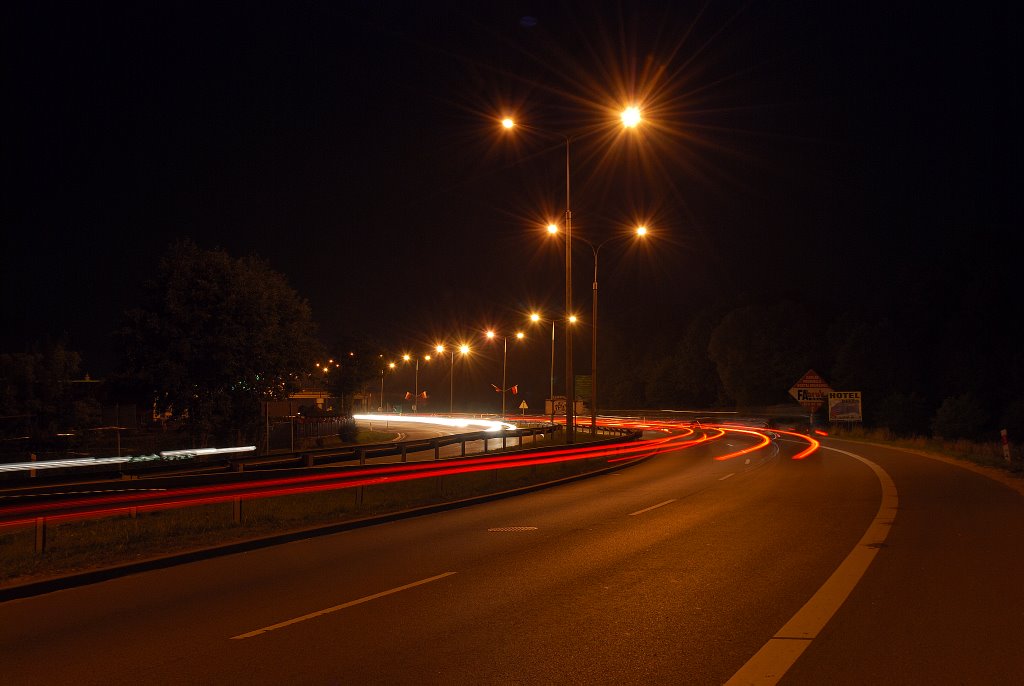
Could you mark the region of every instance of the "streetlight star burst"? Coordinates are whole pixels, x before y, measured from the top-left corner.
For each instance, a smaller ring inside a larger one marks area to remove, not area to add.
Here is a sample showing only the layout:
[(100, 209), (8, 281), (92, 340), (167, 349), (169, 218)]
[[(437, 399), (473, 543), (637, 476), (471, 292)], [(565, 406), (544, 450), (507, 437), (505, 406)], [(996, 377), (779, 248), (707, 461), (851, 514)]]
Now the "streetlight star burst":
[(641, 121), (641, 116), (639, 108), (635, 106), (628, 107), (622, 112), (621, 117), (623, 125), (628, 128), (634, 128), (638, 126)]

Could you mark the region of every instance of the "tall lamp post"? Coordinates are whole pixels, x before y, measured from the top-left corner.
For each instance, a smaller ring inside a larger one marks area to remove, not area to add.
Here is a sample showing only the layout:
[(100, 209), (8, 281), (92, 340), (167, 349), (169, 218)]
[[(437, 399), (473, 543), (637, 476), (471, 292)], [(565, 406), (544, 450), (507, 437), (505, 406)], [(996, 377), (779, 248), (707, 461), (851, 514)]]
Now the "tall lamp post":
[[(449, 414), (453, 414), (454, 375), (454, 367), (455, 353), (458, 352), (463, 356), (468, 355), (471, 350), (469, 346), (463, 343), (457, 346), (452, 346), (450, 352), (451, 356), (450, 377), (450, 405)], [(434, 349), (439, 355), (445, 353), (447, 349), (444, 344), (437, 344)]]
[(639, 225), (632, 234), (614, 236), (596, 245), (585, 238), (579, 237), (577, 238), (591, 248), (593, 257), (592, 312), (591, 381), (591, 434), (596, 436), (596, 421), (598, 401), (598, 373), (597, 369), (598, 315), (598, 260), (601, 248), (611, 242), (628, 238), (632, 235), (641, 238), (647, 236), (647, 228)]
[[(402, 359), (406, 362), (415, 361), (414, 386), (414, 394), (412, 408), (413, 413), (417, 412), (417, 401), (419, 397), (418, 382), (418, 378), (420, 359), (418, 356), (414, 358), (409, 354), (404, 354)], [(423, 360), (428, 362), (432, 359), (429, 354), (423, 357)]]
[[(550, 416), (550, 420), (553, 425), (554, 421), (554, 366), (555, 344), (555, 320), (551, 319), (551, 352), (550, 361), (549, 384), (549, 400), (551, 407)], [(537, 313), (532, 313), (529, 318), (532, 322), (537, 323), (541, 321), (541, 316)]]
[[(384, 400), (384, 382), (385, 370), (382, 366), (381, 373), (381, 380), (380, 403), (380, 410), (384, 411), (385, 407)], [(396, 366), (394, 362), (389, 362), (387, 365), (388, 369), (393, 371)]]
[[(571, 170), (570, 157), (571, 135), (542, 129), (530, 125), (523, 128), (563, 139), (565, 143), (565, 309), (567, 317), (572, 311), (572, 263), (571, 254), (572, 242), (571, 181)], [(571, 445), (574, 441), (575, 425), (574, 415), (575, 409), (575, 389), (573, 369), (571, 328), (566, 326), (565, 367), (567, 401), (566, 406), (566, 442)], [(621, 114), (622, 123), (627, 128), (635, 128), (640, 122), (641, 118), (639, 108), (632, 106), (626, 108)], [(501, 121), (504, 128), (511, 129), (517, 125), (513, 119), (507, 117)]]
[[(508, 337), (506, 334), (503, 338), (503, 356), (501, 393), (502, 397), (502, 419), (504, 420), (506, 413), (507, 372), (508, 345)], [(497, 334), (492, 330), (488, 330), (485, 335), (489, 339), (493, 340)], [(522, 340), (526, 335), (522, 332), (516, 332), (515, 336), (517, 340)]]

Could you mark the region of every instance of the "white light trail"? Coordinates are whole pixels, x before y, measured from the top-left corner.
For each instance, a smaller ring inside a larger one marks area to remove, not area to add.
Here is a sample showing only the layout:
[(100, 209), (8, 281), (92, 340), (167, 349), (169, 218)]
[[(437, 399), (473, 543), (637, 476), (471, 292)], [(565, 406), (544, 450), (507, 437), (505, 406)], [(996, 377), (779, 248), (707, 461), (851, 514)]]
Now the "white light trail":
[(255, 451), (255, 446), (241, 446), (237, 447), (192, 449), (172, 451), (164, 451), (157, 455), (148, 455), (98, 458), (94, 457), (0, 464), (0, 473), (49, 469), (70, 468), (80, 468), (136, 462), (168, 460), (180, 460), (201, 455), (248, 452)]
[(373, 414), (353, 414), (355, 420), (370, 421), (387, 421), (417, 423), (443, 426), (453, 428), (460, 428), (479, 427), (486, 431), (496, 432), (503, 429), (512, 430), (517, 429), (516, 425), (492, 420), (461, 418), (437, 417)]

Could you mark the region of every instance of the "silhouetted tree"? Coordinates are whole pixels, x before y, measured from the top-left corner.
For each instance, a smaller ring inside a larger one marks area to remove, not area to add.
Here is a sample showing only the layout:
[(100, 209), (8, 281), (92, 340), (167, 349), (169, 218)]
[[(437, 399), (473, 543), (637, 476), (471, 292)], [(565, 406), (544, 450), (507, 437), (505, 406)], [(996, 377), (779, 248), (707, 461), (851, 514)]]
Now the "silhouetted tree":
[(319, 350), (308, 304), (288, 284), (285, 277), (269, 268), (267, 263), (255, 256), (236, 259), (221, 250), (204, 250), (189, 241), (174, 245), (162, 260), (152, 281), (144, 286), (142, 307), (126, 313), (126, 324), (121, 332), (125, 356), (125, 372), (148, 392), (158, 411), (170, 411), (175, 418), (186, 418), (199, 444), (206, 445), (211, 439), (236, 440), (254, 436), (260, 421), (260, 401), (284, 398), (311, 369)]
[(771, 404), (788, 400), (788, 390), (816, 361), (815, 349), (822, 335), (803, 308), (787, 300), (765, 307), (749, 306), (734, 310), (727, 314), (713, 332), (709, 342), (709, 356), (714, 361), (725, 392), (740, 406)]

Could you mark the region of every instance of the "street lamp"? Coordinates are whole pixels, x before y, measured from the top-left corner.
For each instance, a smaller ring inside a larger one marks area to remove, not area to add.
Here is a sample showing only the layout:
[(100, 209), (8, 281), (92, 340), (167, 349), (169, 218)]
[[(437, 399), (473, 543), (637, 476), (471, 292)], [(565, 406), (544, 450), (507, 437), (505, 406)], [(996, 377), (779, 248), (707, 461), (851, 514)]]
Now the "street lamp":
[[(502, 397), (502, 420), (506, 415), (507, 370), (508, 335), (502, 336), (503, 340), (503, 354), (502, 377), (502, 385), (500, 390)], [(493, 340), (497, 335), (493, 330), (489, 330), (484, 333), (488, 339)], [(522, 332), (516, 332), (515, 337), (518, 340), (523, 340), (526, 335)]]
[[(572, 312), (572, 265), (571, 250), (572, 246), (571, 179), (570, 149), (572, 138), (570, 134), (547, 130), (532, 126), (517, 125), (511, 117), (505, 117), (500, 124), (507, 130), (520, 126), (528, 130), (563, 139), (565, 143), (565, 303), (564, 312)], [(566, 389), (567, 400), (566, 407), (566, 442), (571, 445), (574, 441), (575, 423), (574, 419), (575, 405), (575, 388), (573, 370), (571, 329), (566, 326), (565, 365)], [(623, 127), (634, 128), (639, 124), (641, 117), (639, 108), (631, 105), (623, 111), (621, 116)]]
[[(463, 343), (457, 346), (452, 346), (450, 351), (451, 355), (450, 378), (450, 405), (449, 414), (453, 414), (454, 373), (454, 367), (455, 353), (458, 352), (463, 356), (467, 355), (472, 351), (467, 344)], [(435, 351), (440, 355), (445, 353), (447, 349), (444, 344), (436, 344)]]
[[(417, 413), (417, 399), (419, 398), (418, 379), (420, 357), (413, 358), (410, 354), (403, 354), (402, 360), (406, 362), (415, 361), (414, 386), (414, 394), (412, 406), (412, 411)], [(431, 360), (431, 356), (428, 354), (421, 359), (428, 362)]]
[[(381, 381), (380, 404), (380, 410), (384, 412), (384, 378), (386, 370), (382, 366), (381, 373)], [(393, 362), (389, 362), (387, 365), (387, 368), (393, 371), (397, 365)]]
[[(550, 420), (553, 425), (554, 421), (554, 372), (555, 338), (555, 320), (551, 319), (551, 355), (550, 359), (549, 388), (549, 400), (551, 407), (550, 416)], [(537, 313), (532, 313), (529, 318), (532, 322), (537, 323), (541, 321), (541, 316)]]
[(596, 435), (596, 425), (598, 390), (597, 373), (598, 309), (598, 259), (601, 248), (611, 242), (628, 238), (632, 235), (643, 239), (648, 233), (646, 226), (638, 226), (633, 233), (614, 236), (596, 245), (584, 238), (577, 237), (591, 248), (593, 256), (592, 311), (592, 339), (591, 362), (591, 429), (592, 435)]

